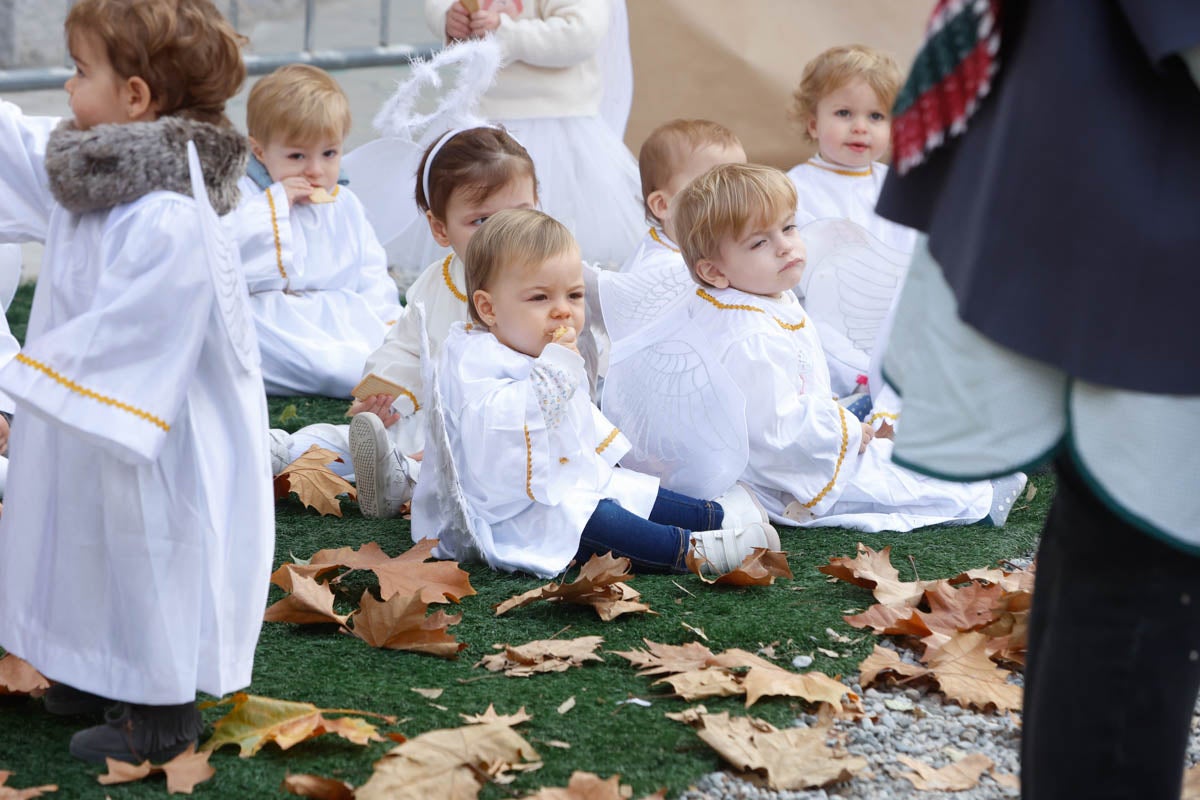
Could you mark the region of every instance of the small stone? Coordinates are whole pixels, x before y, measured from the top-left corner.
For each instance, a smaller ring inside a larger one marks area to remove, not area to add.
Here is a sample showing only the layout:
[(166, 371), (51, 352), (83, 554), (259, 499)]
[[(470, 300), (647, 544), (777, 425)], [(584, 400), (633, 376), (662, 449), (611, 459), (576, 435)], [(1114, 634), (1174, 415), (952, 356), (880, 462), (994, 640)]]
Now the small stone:
[(800, 655), (793, 658), (792, 663), (793, 667), (797, 669), (803, 669), (808, 667), (813, 663), (814, 659), (811, 655)]

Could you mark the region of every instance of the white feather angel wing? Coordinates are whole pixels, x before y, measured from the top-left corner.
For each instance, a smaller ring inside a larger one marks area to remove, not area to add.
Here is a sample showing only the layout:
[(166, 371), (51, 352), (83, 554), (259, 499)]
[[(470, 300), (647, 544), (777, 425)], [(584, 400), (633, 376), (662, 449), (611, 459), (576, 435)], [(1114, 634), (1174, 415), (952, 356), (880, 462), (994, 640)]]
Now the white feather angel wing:
[(426, 148), (449, 129), (480, 126), (487, 123), (475, 113), (479, 100), (491, 85), (502, 62), (501, 45), (490, 39), (464, 41), (447, 47), (430, 60), (413, 62), (409, 78), (400, 83), (375, 117), (374, 126), (382, 136), (348, 153), (341, 164), (354, 192), (362, 202), (376, 234), (386, 250), (396, 278), (406, 287), (427, 265), (448, 252), (433, 240), (425, 218), (415, 204), (414, 188), (421, 157)]
[(667, 315), (674, 305), (693, 292), (696, 286), (686, 271), (674, 265), (630, 273), (605, 271), (598, 276), (598, 289), (599, 309), (607, 335), (614, 344), (628, 338)]
[(215, 292), (215, 302), (222, 322), (239, 363), (248, 372), (260, 368), (261, 361), (254, 324), (249, 307), (249, 291), (240, 267), (240, 258), (233, 240), (226, 230), (210, 203), (199, 158), (194, 143), (189, 141), (187, 147), (192, 193), (196, 201), (206, 258)]
[(713, 350), (682, 308), (643, 329), (637, 338), (615, 344), (604, 390), (604, 412), (632, 442), (632, 450), (620, 461), (623, 466), (660, 477), (664, 488), (706, 500), (720, 495), (736, 482), (749, 462), (744, 396), (718, 361), (709, 355)]
[(856, 223), (843, 219), (821, 219), (808, 224), (800, 232), (806, 245), (808, 263), (797, 293), (802, 296), (805, 310), (815, 320), (822, 334), (828, 329), (842, 336), (863, 355), (864, 370), (888, 311), (907, 271), (910, 255), (886, 245)]

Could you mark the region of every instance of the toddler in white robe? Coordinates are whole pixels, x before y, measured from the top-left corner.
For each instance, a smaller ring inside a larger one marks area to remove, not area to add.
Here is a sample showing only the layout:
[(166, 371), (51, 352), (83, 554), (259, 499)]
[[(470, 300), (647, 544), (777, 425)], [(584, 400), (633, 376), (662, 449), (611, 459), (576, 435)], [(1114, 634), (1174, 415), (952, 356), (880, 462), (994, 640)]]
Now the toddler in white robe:
[[(633, 452), (624, 462), (638, 468), (667, 441), (688, 460), (706, 462), (708, 471), (734, 474), (752, 488), (774, 522), (802, 526), (845, 526), (867, 531), (905, 530), (936, 523), (970, 523), (991, 516), (994, 523), (1002, 525), (1024, 475), (998, 481), (996, 492), (989, 483), (949, 483), (909, 472), (891, 461), (891, 441), (874, 438), (871, 428), (855, 419), (833, 397), (818, 333), (792, 292), (805, 267), (805, 250), (795, 225), (795, 189), (781, 171), (758, 165), (723, 165), (695, 180), (676, 197), (673, 217), (685, 258), (698, 285), (688, 302), (672, 305), (671, 313), (642, 344), (640, 353), (670, 352), (677, 364), (704, 363), (690, 374), (719, 371), (732, 388), (703, 408), (709, 425), (745, 436), (743, 448), (705, 449), (694, 422), (648, 396), (640, 406), (609, 393), (634, 394), (640, 384), (637, 356), (613, 359), (606, 388), (605, 407), (623, 429), (634, 432)], [(643, 419), (621, 410), (642, 408)], [(702, 451), (687, 457), (691, 442)], [(668, 488), (684, 489), (667, 479)]]
[(343, 142), (351, 123), (348, 101), (333, 77), (314, 66), (297, 64), (280, 68), (257, 82), (248, 97), (247, 120), (253, 156), (246, 176), (238, 184), (243, 197), (234, 219), (262, 354), (264, 381), (268, 395), (300, 394), (348, 397), (362, 375), (363, 365), (402, 313), (398, 290), (388, 273), (386, 256), (353, 190), (338, 183)]
[[(916, 232), (879, 216), (873, 211), (889, 168), (880, 161), (890, 147), (891, 111), (902, 77), (895, 60), (886, 53), (860, 45), (830, 47), (809, 62), (794, 93), (791, 116), (817, 151), (809, 160), (793, 167), (787, 174), (795, 186), (798, 195), (796, 221), (803, 237), (805, 226), (819, 219), (842, 218), (856, 223), (888, 247), (905, 254), (913, 253)], [(865, 367), (870, 355), (860, 353), (842, 333), (818, 319), (834, 389), (841, 397), (868, 387), (876, 406), (874, 423), (894, 422), (900, 406), (894, 393), (869, 383), (870, 370)], [(877, 339), (872, 351), (886, 349), (886, 339)]]
[(208, 0), (79, 1), (69, 11), (65, 32), (77, 72), (66, 84), (74, 117), (53, 129), (0, 101), (0, 241), (43, 241), (46, 246), (24, 348), (0, 372), (0, 388), (17, 402), (10, 452), (21, 468), (10, 475), (5, 511), (0, 521), (0, 644), (56, 682), (43, 698), (47, 712), (104, 718), (71, 738), (70, 752), (84, 760), (164, 761), (196, 742), (204, 723), (193, 701), (198, 690), (218, 697), (248, 686), (273, 557), (273, 501), (268, 473), (267, 414), (255, 336), (235, 247), (216, 214), (232, 211), (246, 155), (245, 141), (220, 111), (244, 80), (240, 38)]
[(438, 362), (437, 391), (431, 385), (428, 450), (445, 474), (423, 476), (413, 497), (413, 539), (437, 538), (440, 557), (483, 560), (496, 569), (552, 576), (565, 570), (572, 560), (607, 552), (629, 557), (638, 569), (682, 571), (692, 545), (717, 573), (731, 570), (757, 547), (778, 548), (778, 537), (746, 489), (738, 486), (718, 502), (706, 502), (659, 490), (658, 479), (612, 466), (628, 448), (627, 440), (590, 401), (577, 337), (584, 325), (584, 279), (578, 246), (562, 224), (538, 211), (517, 209), (499, 212), (471, 239), (465, 254), (472, 323), (454, 325)]

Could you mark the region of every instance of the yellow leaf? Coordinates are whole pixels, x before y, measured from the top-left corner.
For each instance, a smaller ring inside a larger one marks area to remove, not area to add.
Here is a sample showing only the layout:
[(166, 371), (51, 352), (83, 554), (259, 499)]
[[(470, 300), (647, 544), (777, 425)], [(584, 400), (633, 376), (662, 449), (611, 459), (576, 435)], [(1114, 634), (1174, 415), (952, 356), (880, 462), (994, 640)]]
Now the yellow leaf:
[(453, 658), (468, 645), (456, 641), (446, 630), (448, 626), (458, 624), (462, 615), (450, 616), (439, 610), (426, 617), (428, 606), (418, 595), (394, 595), (382, 602), (374, 599), (368, 591), (364, 591), (360, 604), (360, 609), (352, 614), (351, 633), (374, 647), (420, 652), (445, 658)]
[(325, 466), (338, 459), (337, 454), (313, 444), (308, 450), (277, 475), (274, 480), (275, 499), (284, 499), (293, 491), (304, 505), (315, 509), (323, 515), (341, 516), (341, 508), (336, 496), (344, 494), (356, 500), (356, 493), (353, 486)]
[(897, 760), (914, 770), (914, 773), (899, 773), (899, 777), (906, 779), (918, 790), (955, 792), (968, 790), (978, 785), (980, 777), (994, 766), (994, 761), (980, 753), (973, 753), (940, 769), (936, 769), (916, 759), (900, 754), (896, 756)]
[(0, 695), (26, 695), (39, 698), (50, 686), (50, 682), (27, 662), (10, 653), (0, 657)]
[(237, 745), (243, 758), (252, 756), (267, 743), (273, 741), (284, 751), (299, 742), (328, 732), (341, 736), (354, 743), (364, 745), (372, 741), (383, 741), (374, 725), (356, 717), (326, 718), (323, 714), (330, 713), (374, 716), (390, 723), (394, 718), (367, 712), (336, 709), (321, 709), (311, 704), (238, 693), (231, 698), (214, 705), (233, 705), (232, 710), (214, 724), (213, 736), (203, 745), (203, 750), (211, 751), (230, 744)]

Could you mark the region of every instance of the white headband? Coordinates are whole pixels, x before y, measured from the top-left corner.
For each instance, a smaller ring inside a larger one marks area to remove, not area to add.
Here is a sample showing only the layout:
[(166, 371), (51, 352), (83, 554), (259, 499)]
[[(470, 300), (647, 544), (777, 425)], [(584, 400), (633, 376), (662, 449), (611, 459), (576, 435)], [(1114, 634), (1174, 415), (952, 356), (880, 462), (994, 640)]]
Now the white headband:
[(430, 151), (425, 160), (422, 177), (422, 186), (426, 203), (430, 202), (430, 193), (429, 178), (432, 165), (436, 157), (445, 144), (461, 133), (481, 127), (489, 127), (507, 134), (511, 138), (519, 144), (521, 143), (508, 132), (498, 125), (481, 124), (455, 128), (448, 131), (439, 138)]

